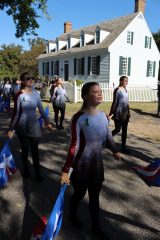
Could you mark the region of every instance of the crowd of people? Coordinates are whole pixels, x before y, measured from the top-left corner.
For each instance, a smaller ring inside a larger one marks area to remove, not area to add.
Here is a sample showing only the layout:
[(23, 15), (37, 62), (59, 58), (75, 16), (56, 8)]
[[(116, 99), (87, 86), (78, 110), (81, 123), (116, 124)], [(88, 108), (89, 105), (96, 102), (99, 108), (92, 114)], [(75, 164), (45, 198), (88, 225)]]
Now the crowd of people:
[[(110, 239), (101, 229), (99, 217), (99, 196), (104, 178), (104, 168), (101, 153), (104, 143), (112, 152), (115, 159), (121, 160), (121, 156), (114, 140), (114, 136), (122, 130), (122, 139), (121, 152), (129, 154), (129, 150), (126, 148), (127, 130), (128, 124), (130, 117), (128, 94), (127, 88), (128, 80), (128, 76), (120, 76), (119, 85), (114, 91), (113, 96), (113, 102), (109, 114), (98, 110), (98, 106), (103, 102), (101, 86), (96, 82), (89, 82), (84, 84), (82, 88), (81, 94), (83, 101), (81, 109), (73, 115), (70, 125), (70, 136), (71, 140), (66, 160), (62, 169), (61, 184), (72, 184), (74, 191), (70, 201), (70, 221), (76, 228), (81, 228), (83, 224), (78, 215), (79, 204), (84, 197), (88, 189), (89, 197), (89, 207), (91, 219), (91, 232), (100, 239)], [(14, 102), (14, 107), (11, 121), (7, 137), (12, 138), (15, 131), (21, 144), (21, 157), (23, 164), (23, 169), (22, 174), (24, 178), (30, 178), (28, 163), (28, 156), (29, 150), (31, 151), (36, 178), (39, 182), (44, 180), (40, 172), (39, 155), (38, 146), (41, 135), (41, 131), (36, 114), (37, 107), (49, 130), (53, 130), (53, 123), (51, 124), (43, 108), (40, 95), (35, 89), (35, 82), (33, 76), (29, 73), (25, 73), (20, 76), (20, 80), (15, 80), (15, 87), (12, 86), (8, 78), (1, 86), (1, 93), (6, 97), (11, 97), (13, 94)], [(50, 102), (52, 103), (54, 112), (54, 125), (59, 130), (64, 129), (63, 123), (65, 114), (66, 105), (66, 101), (70, 102), (63, 84), (63, 79), (57, 76), (50, 83)], [(111, 133), (109, 126), (110, 118), (114, 120), (115, 128)], [(73, 169), (70, 179), (68, 173), (71, 168)]]

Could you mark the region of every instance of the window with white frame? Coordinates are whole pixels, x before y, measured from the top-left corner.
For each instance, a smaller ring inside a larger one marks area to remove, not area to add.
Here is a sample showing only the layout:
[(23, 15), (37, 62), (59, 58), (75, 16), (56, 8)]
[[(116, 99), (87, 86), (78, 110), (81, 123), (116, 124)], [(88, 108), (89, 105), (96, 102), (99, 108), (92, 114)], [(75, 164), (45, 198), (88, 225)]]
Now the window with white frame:
[(100, 56), (95, 56), (91, 57), (88, 57), (88, 75), (93, 75), (91, 74), (99, 75), (100, 73)]
[(127, 34), (127, 43), (133, 45), (133, 37), (134, 33), (130, 31), (128, 31)]
[(79, 74), (80, 75), (84, 75), (84, 66), (85, 62), (84, 64), (84, 58), (77, 58), (79, 59), (75, 59), (74, 64), (75, 64), (74, 68), (75, 70), (74, 71), (74, 75)]
[(145, 48), (147, 48), (151, 49), (152, 39), (151, 37), (145, 36)]
[(147, 61), (147, 77), (155, 77), (156, 63), (155, 61)]
[(126, 75), (130, 76), (131, 70), (131, 58), (129, 57), (122, 57), (122, 55), (119, 59), (119, 75)]

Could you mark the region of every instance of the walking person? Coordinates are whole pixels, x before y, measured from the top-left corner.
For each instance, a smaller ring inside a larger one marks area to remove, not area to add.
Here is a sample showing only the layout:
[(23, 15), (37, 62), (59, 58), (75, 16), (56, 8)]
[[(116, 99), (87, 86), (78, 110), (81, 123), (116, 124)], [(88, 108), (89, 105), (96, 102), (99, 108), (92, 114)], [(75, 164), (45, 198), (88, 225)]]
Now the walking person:
[[(70, 103), (70, 101), (67, 95), (66, 91), (63, 86), (63, 80), (60, 76), (57, 81), (57, 84), (54, 90), (52, 98), (51, 99), (53, 100), (51, 100), (53, 104), (54, 114), (54, 120), (57, 128), (60, 129), (64, 129), (63, 125), (63, 121), (64, 121), (66, 105), (65, 100), (66, 98)], [(60, 113), (60, 122), (59, 119), (59, 111)]]
[(105, 141), (116, 159), (120, 160), (120, 155), (117, 151), (112, 135), (108, 127), (108, 120), (104, 112), (98, 110), (97, 107), (102, 101), (102, 92), (98, 83), (94, 82), (89, 82), (84, 84), (82, 88), (82, 94), (83, 104), (81, 110), (75, 114), (73, 116), (71, 123), (71, 141), (70, 146), (65, 164), (62, 170), (61, 184), (65, 183), (69, 184), (70, 182), (68, 175), (68, 173), (71, 166), (73, 169), (71, 176), (71, 182), (73, 186), (74, 192), (71, 198), (70, 205), (70, 219), (73, 225), (78, 228), (82, 227), (82, 223), (78, 217), (78, 208), (81, 201), (84, 197), (88, 189), (89, 197), (89, 207), (91, 219), (91, 230), (94, 235), (99, 237), (99, 239), (109, 239), (102, 230), (100, 226), (99, 217), (99, 196), (103, 180), (104, 182), (104, 170), (102, 158), (101, 153), (102, 145)]
[(45, 114), (39, 94), (33, 89), (34, 81), (33, 77), (29, 73), (25, 73), (21, 75), (20, 79), (24, 88), (18, 92), (15, 98), (13, 115), (11, 120), (10, 127), (8, 135), (11, 139), (14, 131), (15, 130), (21, 144), (22, 154), (21, 152), (21, 157), (23, 164), (23, 175), (26, 179), (30, 177), (29, 171), (28, 158), (29, 150), (31, 151), (34, 169), (35, 171), (36, 179), (40, 181), (44, 179), (43, 178), (40, 173), (39, 154), (38, 148), (39, 140), (41, 136), (41, 130), (36, 116), (36, 112), (37, 106), (40, 113), (43, 117), (49, 130), (53, 129), (48, 119)]
[(114, 136), (118, 133), (119, 133), (122, 127), (122, 134), (121, 139), (122, 143), (121, 150), (123, 153), (129, 153), (129, 150), (126, 149), (126, 144), (127, 132), (128, 124), (130, 116), (129, 103), (128, 96), (128, 92), (126, 88), (128, 83), (128, 77), (126, 76), (121, 76), (119, 80), (119, 86), (114, 90), (113, 97), (113, 103), (112, 103), (109, 115), (109, 118), (111, 118), (114, 120), (115, 128), (112, 132), (113, 137)]

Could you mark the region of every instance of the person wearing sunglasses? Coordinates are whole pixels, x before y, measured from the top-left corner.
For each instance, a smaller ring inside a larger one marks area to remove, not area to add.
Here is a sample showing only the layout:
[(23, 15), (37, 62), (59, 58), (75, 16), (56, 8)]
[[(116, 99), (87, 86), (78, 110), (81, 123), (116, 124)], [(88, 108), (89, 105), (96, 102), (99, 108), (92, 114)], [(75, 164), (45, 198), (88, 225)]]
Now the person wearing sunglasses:
[(23, 177), (28, 178), (30, 177), (28, 161), (29, 148), (31, 152), (36, 179), (39, 181), (44, 180), (40, 173), (39, 154), (38, 148), (39, 140), (41, 136), (41, 131), (38, 120), (36, 114), (36, 109), (38, 108), (40, 113), (44, 119), (49, 130), (51, 130), (52, 126), (49, 121), (47, 117), (43, 108), (39, 93), (34, 89), (34, 78), (28, 73), (23, 73), (20, 78), (22, 85), (21, 84), (22, 89), (16, 94), (13, 113), (8, 134), (9, 138), (11, 138), (15, 130), (21, 144), (21, 151), (22, 149), (21, 157), (23, 165)]

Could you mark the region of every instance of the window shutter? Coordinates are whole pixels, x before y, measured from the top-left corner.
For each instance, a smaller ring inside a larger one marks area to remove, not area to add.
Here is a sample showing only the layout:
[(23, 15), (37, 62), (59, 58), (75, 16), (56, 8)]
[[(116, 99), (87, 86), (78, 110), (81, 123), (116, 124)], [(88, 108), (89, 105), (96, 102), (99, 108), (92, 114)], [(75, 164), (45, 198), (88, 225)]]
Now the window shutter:
[(131, 74), (131, 58), (129, 56), (128, 61), (128, 76), (132, 75)]
[(47, 75), (49, 75), (50, 71), (49, 66), (49, 62), (47, 62)]
[(77, 68), (77, 60), (78, 59), (74, 58), (74, 74), (75, 76), (77, 74), (77, 70), (76, 72)]
[(122, 65), (123, 57), (121, 55), (119, 58), (119, 75), (120, 75), (124, 74), (122, 72)]
[(85, 57), (81, 58), (82, 70), (81, 74), (84, 75), (85, 67), (85, 58), (83, 58)]
[(147, 48), (147, 38), (149, 37), (145, 36), (145, 48)]
[(100, 56), (95, 57), (97, 58), (97, 62), (96, 60), (97, 64), (97, 75), (101, 74), (100, 73)]
[(149, 69), (150, 61), (147, 61), (147, 72), (146, 76), (149, 77)]
[(88, 75), (90, 75), (91, 67), (91, 57), (89, 55), (88, 60)]
[(133, 42), (134, 32), (131, 32), (131, 45), (133, 45)]
[(53, 61), (51, 61), (51, 76), (53, 76)]
[(156, 64), (155, 60), (154, 62), (153, 69), (153, 77), (155, 77)]
[(152, 38), (150, 36), (149, 48), (151, 49), (152, 42)]

